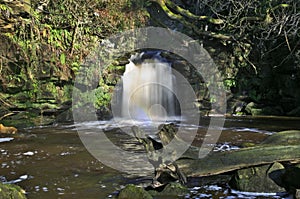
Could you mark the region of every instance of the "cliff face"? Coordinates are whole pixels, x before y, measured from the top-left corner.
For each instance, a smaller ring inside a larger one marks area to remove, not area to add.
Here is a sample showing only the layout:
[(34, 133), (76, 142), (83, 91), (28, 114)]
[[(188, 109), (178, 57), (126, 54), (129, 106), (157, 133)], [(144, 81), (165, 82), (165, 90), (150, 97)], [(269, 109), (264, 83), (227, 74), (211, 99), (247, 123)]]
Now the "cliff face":
[[(2, 0), (0, 4), (0, 104), (0, 117), (4, 119), (23, 120), (21, 119), (37, 117), (31, 124), (42, 124), (52, 122), (62, 113), (70, 108), (74, 78), (88, 54), (104, 39), (116, 33), (129, 29), (150, 25), (164, 27), (181, 32), (193, 38), (207, 50), (223, 76), (223, 82), (229, 93), (228, 112), (243, 114), (262, 114), (300, 116), (300, 99), (299, 83), (300, 78), (299, 35), (297, 31), (298, 26), (294, 26), (299, 19), (297, 12), (300, 4), (293, 4), (291, 0), (283, 4), (278, 1), (267, 4), (263, 1), (254, 1), (247, 6), (235, 6), (234, 2), (229, 3), (221, 0), (205, 5), (201, 1), (161, 0), (141, 1), (117, 0), (107, 1), (97, 0), (87, 6), (86, 1), (64, 0), (46, 1), (42, 3), (36, 0), (16, 1)], [(130, 55), (125, 55), (103, 71), (91, 71), (95, 82), (96, 101), (93, 105), (103, 113), (108, 114), (112, 91), (123, 72), (126, 61)], [(199, 78), (195, 78), (195, 70), (183, 60), (170, 56), (174, 63), (174, 68), (184, 75), (188, 79), (200, 99), (198, 106), (205, 108), (214, 100), (209, 99), (205, 83)], [(261, 9), (256, 9), (255, 4), (259, 4)], [(64, 117), (69, 119), (70, 111)]]
[[(6, 123), (20, 121), (21, 126), (46, 124), (55, 121), (60, 113), (67, 114), (61, 118), (70, 120), (70, 112), (63, 113), (71, 108), (71, 102), (74, 79), (78, 70), (86, 57), (95, 47), (99, 45), (102, 39), (123, 30), (144, 25), (147, 21), (147, 16), (142, 3), (131, 3), (126, 0), (116, 1), (118, 0), (107, 1), (97, 0), (88, 5), (85, 1), (65, 0), (47, 1), (4, 1), (0, 1), (0, 57), (0, 119), (7, 119)], [(100, 82), (99, 74), (94, 74), (96, 87), (104, 84)], [(98, 100), (101, 106), (100, 100), (102, 96)]]

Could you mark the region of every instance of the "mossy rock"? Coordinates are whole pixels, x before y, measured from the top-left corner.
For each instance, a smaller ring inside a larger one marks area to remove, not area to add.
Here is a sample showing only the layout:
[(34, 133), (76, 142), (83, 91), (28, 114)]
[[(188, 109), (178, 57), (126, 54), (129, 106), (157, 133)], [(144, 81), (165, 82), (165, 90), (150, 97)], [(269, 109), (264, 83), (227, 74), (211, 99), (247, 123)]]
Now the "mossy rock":
[(125, 188), (121, 190), (118, 196), (118, 199), (152, 199), (152, 197), (147, 191), (140, 187), (138, 187), (132, 184), (130, 184), (125, 187)]
[(16, 185), (10, 184), (4, 184), (0, 183), (0, 198), (7, 199), (26, 199), (25, 192), (23, 189)]
[(187, 187), (182, 185), (182, 184), (175, 182), (171, 182), (164, 187), (162, 191), (152, 190), (147, 191), (153, 196), (153, 197), (158, 196), (175, 198), (179, 196), (183, 196), (190, 192), (189, 191)]
[(268, 165), (254, 167), (238, 170), (229, 183), (232, 188), (242, 191), (255, 192), (282, 192), (286, 190), (284, 188), (279, 186), (270, 178), (268, 174), (275, 171), (279, 171), (284, 170), (284, 167), (279, 163), (274, 163), (272, 166)]
[(262, 144), (270, 144), (274, 145), (278, 144), (283, 145), (289, 145), (300, 144), (300, 130), (288, 130), (286, 131), (282, 131), (275, 134), (269, 137), (265, 140), (264, 140)]

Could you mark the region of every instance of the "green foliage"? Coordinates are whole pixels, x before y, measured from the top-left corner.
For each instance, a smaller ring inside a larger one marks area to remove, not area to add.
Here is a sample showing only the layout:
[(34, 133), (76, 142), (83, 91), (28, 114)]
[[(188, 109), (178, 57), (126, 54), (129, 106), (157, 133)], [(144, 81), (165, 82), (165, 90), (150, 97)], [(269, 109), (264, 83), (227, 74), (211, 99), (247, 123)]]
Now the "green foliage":
[(236, 84), (236, 80), (234, 79), (226, 79), (225, 78), (224, 83), (225, 88), (229, 89), (233, 87), (234, 87), (238, 86)]
[[(60, 0), (46, 1), (42, 8), (39, 1), (35, 0), (31, 0), (31, 9), (15, 7), (16, 2), (8, 3), (0, 3), (0, 37), (4, 36), (6, 41), (15, 48), (12, 53), (6, 52), (11, 58), (1, 61), (1, 74), (0, 81), (4, 89), (16, 84), (25, 90), (33, 101), (37, 99), (41, 94), (43, 85), (39, 79), (44, 79), (68, 82), (72, 81), (79, 71), (81, 65), (89, 53), (96, 48), (101, 40), (113, 34), (129, 29), (142, 26), (146, 23), (148, 18), (145, 6), (148, 1), (113, 0), (109, 1), (97, 0)], [(97, 92), (98, 99), (96, 104), (99, 106), (106, 103), (110, 100), (107, 88), (102, 88), (104, 85), (99, 85)], [(87, 71), (88, 77), (100, 82), (99, 71), (94, 71), (93, 66)], [(10, 26), (10, 31), (2, 31), (2, 27), (3, 23), (2, 19), (11, 22)], [(50, 93), (60, 92), (53, 88), (47, 88)], [(13, 70), (10, 65), (16, 66), (19, 70)], [(59, 98), (59, 93), (57, 93), (56, 97)], [(91, 98), (89, 94), (86, 98)], [(26, 16), (24, 10), (28, 13)]]
[[(241, 95), (247, 94), (249, 98), (258, 103), (269, 104), (274, 105), (274, 103), (281, 104), (285, 110), (291, 110), (293, 106), (300, 106), (296, 102), (300, 101), (298, 90), (300, 79), (300, 54), (298, 49), (300, 48), (299, 37), (300, 26), (298, 24), (300, 20), (300, 2), (292, 0), (283, 1), (279, 0), (255, 0), (251, 1), (245, 0), (235, 0), (229, 1), (225, 0), (209, 1), (181, 1), (181, 2), (170, 0), (152, 0), (160, 6), (166, 17), (167, 16), (172, 20), (159, 21), (159, 17), (165, 17), (156, 13), (156, 19), (165, 26), (174, 28), (171, 21), (176, 20), (183, 28), (178, 31), (183, 31), (199, 41), (209, 52), (220, 70), (224, 79), (224, 84), (227, 89), (233, 88), (234, 94)], [(292, 86), (287, 86), (285, 82), (290, 82)]]
[(103, 85), (101, 86), (99, 86), (95, 91), (95, 100), (94, 105), (96, 109), (98, 109), (102, 107), (106, 107), (110, 104), (112, 96), (112, 93), (110, 92), (111, 88), (110, 90), (109, 86)]

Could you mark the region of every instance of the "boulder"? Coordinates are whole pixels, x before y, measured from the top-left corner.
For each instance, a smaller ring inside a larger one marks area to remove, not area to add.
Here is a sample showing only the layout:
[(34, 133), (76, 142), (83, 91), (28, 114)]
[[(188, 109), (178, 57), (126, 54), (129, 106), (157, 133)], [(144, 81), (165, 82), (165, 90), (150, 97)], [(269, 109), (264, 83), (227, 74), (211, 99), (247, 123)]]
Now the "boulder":
[[(237, 171), (229, 183), (232, 188), (242, 191), (253, 192), (264, 192), (268, 193), (273, 192), (284, 192), (285, 190), (284, 188), (275, 183), (273, 179), (271, 179), (271, 177), (270, 173), (272, 173), (274, 178), (281, 183), (280, 177), (277, 176), (281, 176), (284, 170), (284, 166), (279, 163), (275, 163), (271, 165), (258, 166), (242, 169)], [(279, 174), (275, 173), (275, 171), (279, 173)]]
[(162, 196), (164, 198), (177, 198), (179, 196), (183, 196), (190, 192), (189, 191), (187, 187), (177, 182), (172, 182), (168, 184), (160, 191), (155, 190), (151, 190), (147, 191), (154, 197), (158, 196)]
[(140, 187), (138, 187), (132, 184), (130, 184), (125, 187), (125, 188), (121, 190), (118, 196), (118, 199), (148, 199), (152, 199), (152, 197), (147, 191)]

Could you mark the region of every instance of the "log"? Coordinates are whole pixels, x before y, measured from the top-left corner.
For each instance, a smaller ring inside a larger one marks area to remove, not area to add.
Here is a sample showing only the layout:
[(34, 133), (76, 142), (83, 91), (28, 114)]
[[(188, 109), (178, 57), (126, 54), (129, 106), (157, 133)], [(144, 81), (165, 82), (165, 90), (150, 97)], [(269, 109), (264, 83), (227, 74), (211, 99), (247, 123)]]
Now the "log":
[(282, 131), (268, 137), (262, 144), (252, 147), (244, 148), (237, 150), (222, 152), (212, 152), (205, 157), (201, 159), (180, 159), (176, 161), (176, 162), (179, 167), (187, 176), (191, 176), (196, 177), (214, 175), (253, 166), (257, 166), (277, 162), (291, 162), (296, 163), (300, 162), (300, 130), (290, 130), (288, 131)]
[[(285, 162), (300, 163), (300, 130), (291, 130), (289, 131), (283, 131), (270, 136), (263, 143), (253, 147), (244, 148), (236, 150), (221, 152), (211, 152), (205, 157), (200, 159), (198, 158), (199, 148), (191, 146), (181, 157), (173, 163), (178, 167), (177, 172), (181, 172), (188, 177), (200, 177), (220, 174), (248, 167), (263, 165), (278, 162)], [(161, 147), (165, 147), (173, 138), (180, 142), (185, 142), (176, 135), (177, 130), (174, 124), (165, 124), (159, 131), (157, 134), (161, 141)], [(169, 160), (167, 157), (158, 158), (153, 146), (157, 141), (147, 138), (143, 138), (142, 141), (140, 137), (143, 133), (136, 126), (134, 130), (137, 139), (144, 144), (146, 151), (150, 154), (152, 158), (155, 157), (155, 161), (161, 160), (156, 166), (157, 169), (159, 166), (168, 162), (163, 159)]]
[(262, 165), (277, 162), (284, 162), (291, 161), (295, 163), (300, 161), (300, 145), (281, 145), (279, 146), (265, 146), (251, 147), (233, 151), (223, 152), (213, 152), (204, 158), (200, 159), (180, 159), (175, 162), (185, 175), (191, 177), (198, 177), (214, 175), (220, 174), (252, 166)]

